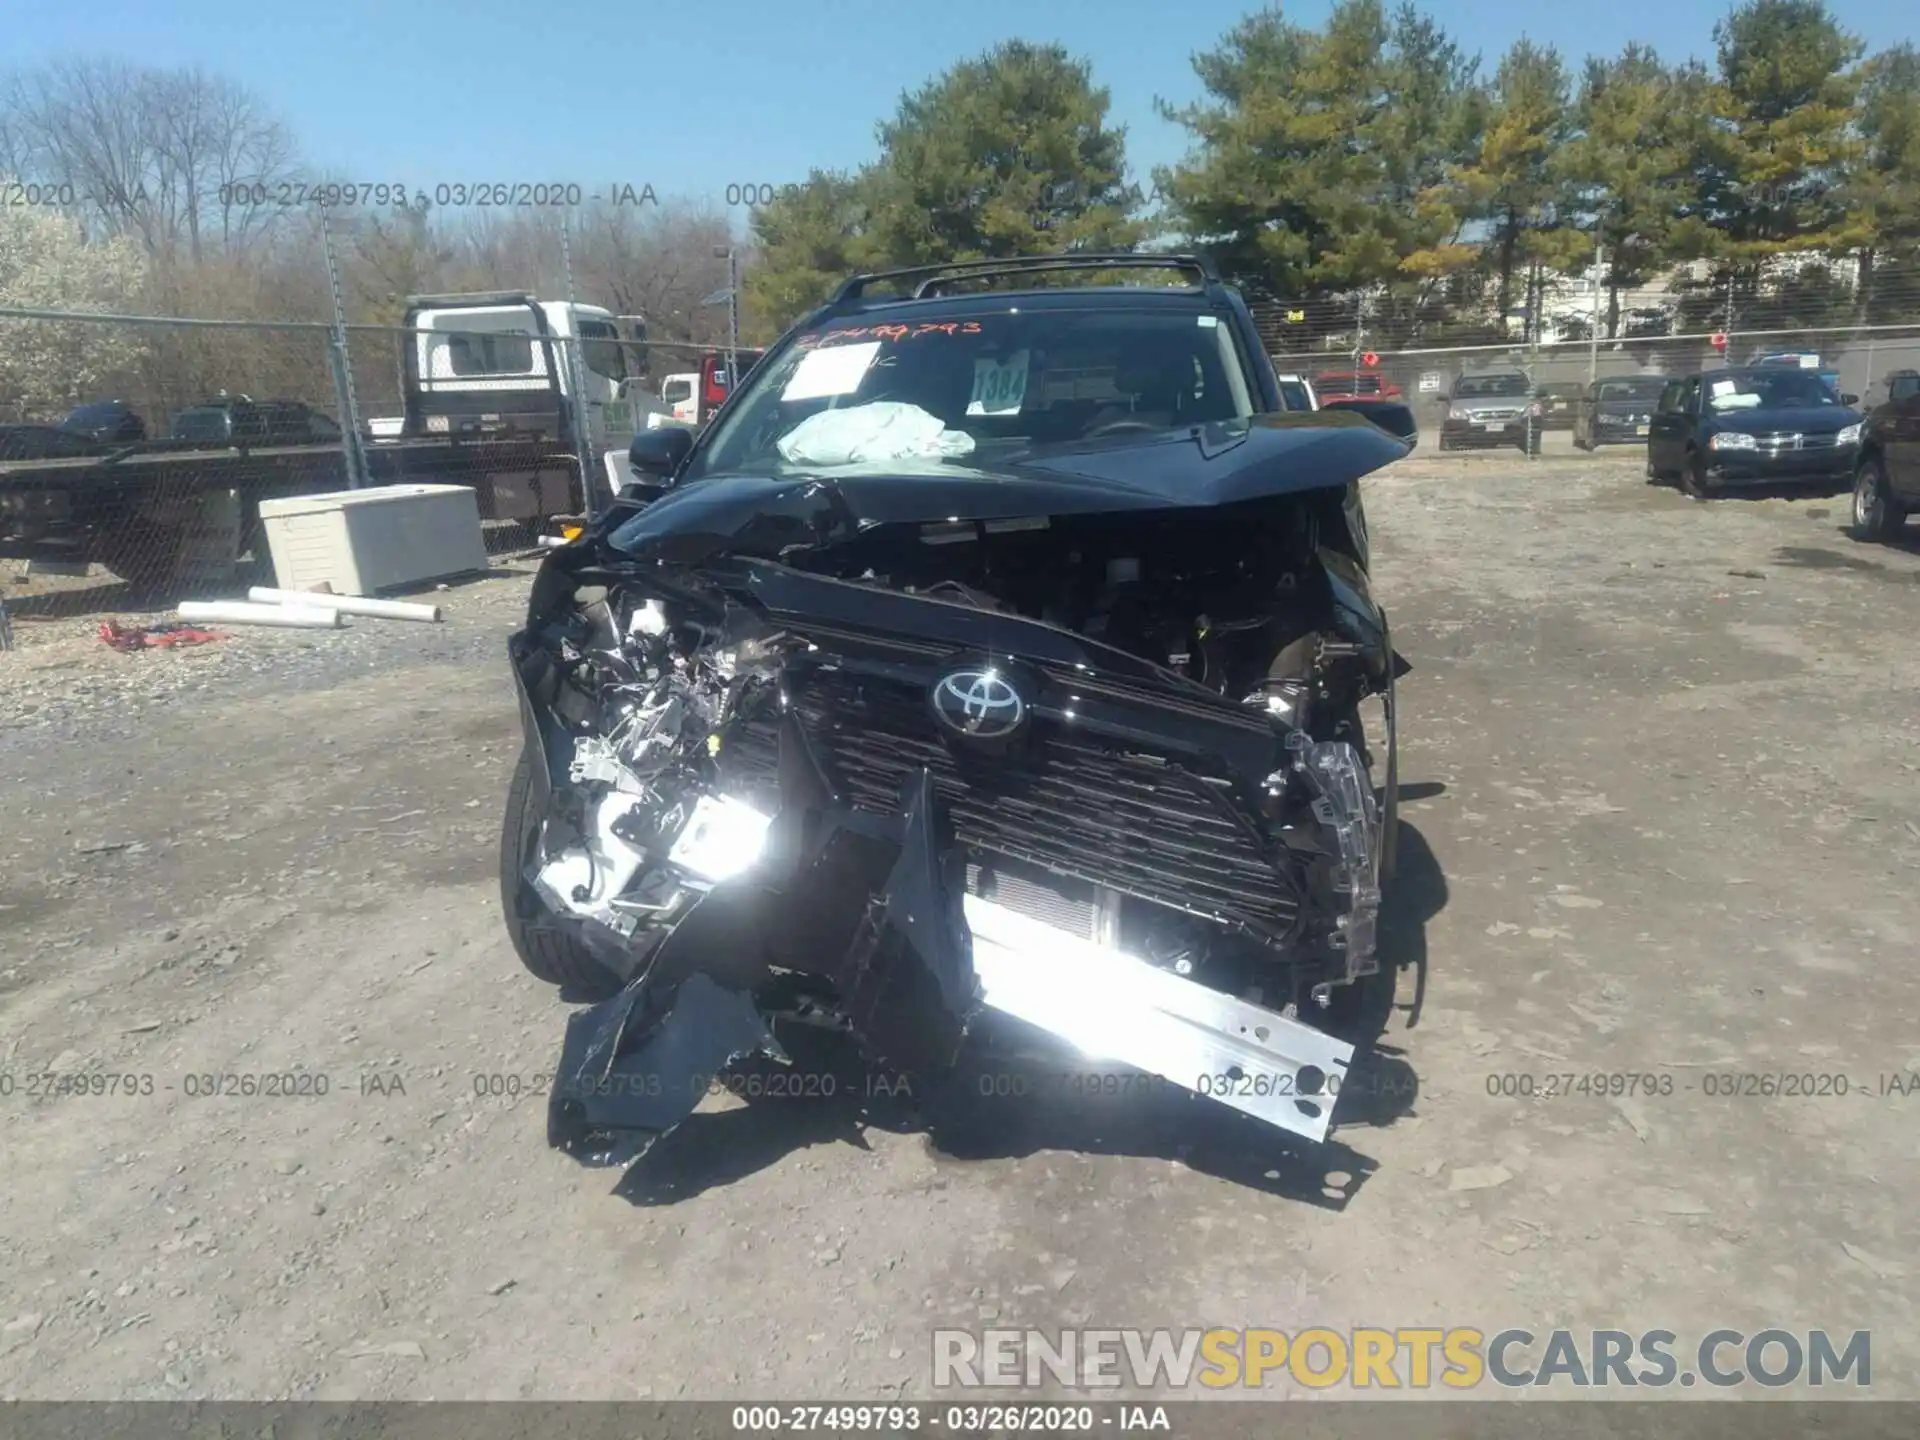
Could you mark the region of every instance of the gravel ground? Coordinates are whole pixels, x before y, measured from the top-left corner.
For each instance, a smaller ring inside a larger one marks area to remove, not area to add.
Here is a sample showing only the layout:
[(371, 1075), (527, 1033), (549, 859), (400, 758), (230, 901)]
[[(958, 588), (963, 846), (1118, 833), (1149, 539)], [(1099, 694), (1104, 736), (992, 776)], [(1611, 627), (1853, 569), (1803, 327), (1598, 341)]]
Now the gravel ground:
[[(0, 782), (11, 799), (0, 864), (0, 1089), (0, 1395), (11, 1398), (914, 1397), (929, 1394), (933, 1326), (1425, 1326), (1872, 1330), (1877, 1396), (1920, 1396), (1910, 1198), (1920, 1180), (1920, 1098), (1883, 1093), (1880, 1077), (1920, 1072), (1913, 957), (1920, 923), (1920, 664), (1911, 645), (1920, 549), (1861, 547), (1841, 534), (1845, 499), (1694, 502), (1644, 484), (1635, 458), (1421, 457), (1367, 481), (1380, 587), (1415, 673), (1402, 683), (1409, 827), (1384, 929), (1401, 1001), (1324, 1148), (1301, 1145), (1213, 1110), (1132, 1100), (1011, 1102), (965, 1154), (933, 1145), (905, 1119), (835, 1101), (711, 1102), (628, 1178), (582, 1170), (546, 1147), (543, 1098), (481, 1096), (552, 1067), (567, 1007), (518, 969), (501, 931), (494, 880), (498, 809), (519, 740), (501, 644), (524, 602), (525, 579), (504, 575), (445, 593), (444, 627), (362, 622), (341, 634), (244, 632), (197, 652), (114, 655), (79, 621), (37, 626), (0, 665)], [(1847, 1076), (1847, 1097), (1705, 1096), (1704, 1076), (1779, 1073)], [(194, 1077), (292, 1072), (325, 1096), (202, 1095)], [(1671, 1094), (1540, 1094), (1571, 1072), (1667, 1075)], [(29, 1077), (89, 1071), (131, 1077), (132, 1095), (29, 1097)], [(1501, 1076), (1531, 1076), (1534, 1099), (1497, 1097)]]

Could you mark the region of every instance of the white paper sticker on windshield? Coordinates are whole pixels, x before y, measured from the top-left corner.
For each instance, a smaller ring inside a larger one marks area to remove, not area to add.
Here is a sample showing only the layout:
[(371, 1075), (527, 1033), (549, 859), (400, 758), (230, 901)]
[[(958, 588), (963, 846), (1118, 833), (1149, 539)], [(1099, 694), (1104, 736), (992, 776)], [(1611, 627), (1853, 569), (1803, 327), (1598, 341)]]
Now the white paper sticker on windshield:
[(1001, 361), (986, 356), (975, 360), (975, 373), (971, 397), (966, 411), (967, 415), (1001, 415), (1018, 413), (1022, 409), (1028, 377), (1029, 351), (1022, 348)]
[(881, 348), (881, 342), (815, 349), (805, 355), (781, 394), (782, 401), (793, 401), (851, 394), (858, 390), (864, 376)]
[(1711, 385), (1711, 396), (1716, 399), (1736, 392), (1738, 388), (1737, 381), (1722, 379), (1713, 381)]

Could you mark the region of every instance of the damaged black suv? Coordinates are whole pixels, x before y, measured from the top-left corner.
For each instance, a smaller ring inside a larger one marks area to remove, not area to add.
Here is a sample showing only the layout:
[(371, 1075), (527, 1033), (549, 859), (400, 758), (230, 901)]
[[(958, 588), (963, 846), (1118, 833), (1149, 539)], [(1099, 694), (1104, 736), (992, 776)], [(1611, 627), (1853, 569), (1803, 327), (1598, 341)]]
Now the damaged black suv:
[(507, 805), (502, 871), (508, 929), (529, 970), (597, 1003), (572, 1015), (548, 1114), (552, 1143), (593, 1164), (628, 1163), (691, 1111), (715, 1074), (756, 1054), (784, 1059), (779, 1033), (800, 1022), (848, 1033), (874, 1063), (937, 1078), (972, 1033), (1007, 1015), (1090, 1059), (1157, 1076), (1314, 1140), (1325, 1135), (1352, 1047), (1322, 1028), (1378, 967), (1374, 934), (1397, 823), (1393, 683), (1405, 671), (1371, 591), (1359, 478), (1407, 453), (1403, 443), (1357, 414), (1286, 411), (1243, 299), (1197, 257), (1130, 254), (966, 263), (855, 277), (773, 346), (704, 432), (650, 430), (633, 442), (634, 485), (581, 538), (547, 557), (511, 650), (527, 741)]

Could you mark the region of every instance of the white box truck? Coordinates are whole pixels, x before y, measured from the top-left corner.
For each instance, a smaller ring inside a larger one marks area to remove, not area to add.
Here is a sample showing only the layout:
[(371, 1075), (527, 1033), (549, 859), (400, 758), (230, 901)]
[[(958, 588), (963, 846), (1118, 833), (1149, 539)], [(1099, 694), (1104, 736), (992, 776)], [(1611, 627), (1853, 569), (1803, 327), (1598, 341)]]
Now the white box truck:
[(521, 291), (410, 296), (404, 326), (415, 333), (403, 337), (403, 435), (408, 438), (546, 439), (571, 449), (576, 427), (576, 392), (590, 454), (624, 453), (635, 430), (673, 419), (673, 409), (647, 390), (644, 374), (647, 338), (645, 322), (593, 305), (542, 299)]

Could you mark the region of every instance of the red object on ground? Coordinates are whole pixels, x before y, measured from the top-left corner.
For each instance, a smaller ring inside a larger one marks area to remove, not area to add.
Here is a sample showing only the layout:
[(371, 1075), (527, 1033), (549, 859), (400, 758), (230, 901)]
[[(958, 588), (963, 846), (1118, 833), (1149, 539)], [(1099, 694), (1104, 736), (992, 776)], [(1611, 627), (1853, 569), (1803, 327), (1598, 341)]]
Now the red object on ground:
[(99, 626), (99, 636), (104, 643), (124, 653), (131, 653), (148, 648), (168, 648), (181, 645), (196, 645), (225, 639), (222, 633), (177, 622), (161, 622), (149, 627), (123, 626), (110, 620)]
[(1362, 356), (1364, 366), (1371, 368), (1379, 365), (1379, 356), (1373, 352), (1367, 352)]
[(1723, 333), (1714, 333), (1711, 338), (1711, 343), (1716, 350), (1724, 354), (1728, 344), (1728, 336)]

